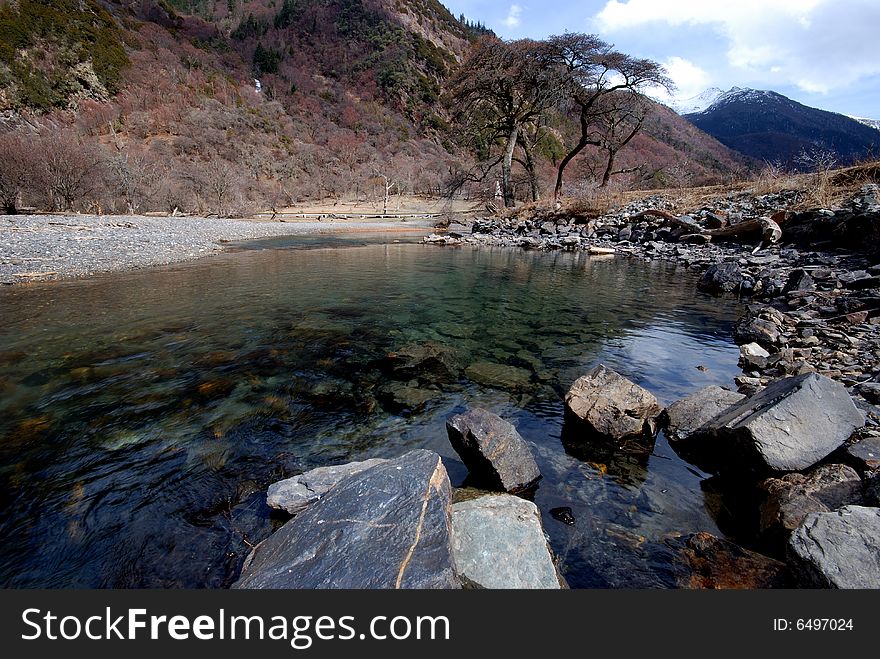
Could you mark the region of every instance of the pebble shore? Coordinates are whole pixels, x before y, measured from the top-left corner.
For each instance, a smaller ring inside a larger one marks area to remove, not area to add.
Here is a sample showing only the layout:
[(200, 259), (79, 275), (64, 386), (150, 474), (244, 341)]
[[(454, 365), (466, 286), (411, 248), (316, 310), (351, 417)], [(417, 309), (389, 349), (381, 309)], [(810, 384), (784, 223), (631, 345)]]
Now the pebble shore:
[(73, 215), (13, 215), (0, 218), (0, 284), (89, 276), (97, 273), (128, 270), (180, 262), (212, 255), (223, 251), (225, 243), (283, 236), (362, 231), (393, 231), (405, 228), (422, 228), (431, 226), (431, 221), (374, 221), (331, 220), (295, 222), (239, 220), (213, 218)]

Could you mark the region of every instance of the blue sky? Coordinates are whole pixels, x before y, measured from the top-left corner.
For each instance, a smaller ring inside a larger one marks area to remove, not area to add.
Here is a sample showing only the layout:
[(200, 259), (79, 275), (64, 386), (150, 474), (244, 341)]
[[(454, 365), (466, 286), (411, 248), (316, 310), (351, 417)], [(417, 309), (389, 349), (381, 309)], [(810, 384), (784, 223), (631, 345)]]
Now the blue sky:
[(462, 13), (489, 26), (502, 38), (540, 38), (569, 31), (595, 33), (627, 53), (653, 59), (664, 64), (679, 88), (678, 98), (692, 97), (710, 86), (725, 89), (735, 86), (774, 90), (805, 104), (851, 115), (880, 119), (880, 0), (440, 0), (457, 16)]

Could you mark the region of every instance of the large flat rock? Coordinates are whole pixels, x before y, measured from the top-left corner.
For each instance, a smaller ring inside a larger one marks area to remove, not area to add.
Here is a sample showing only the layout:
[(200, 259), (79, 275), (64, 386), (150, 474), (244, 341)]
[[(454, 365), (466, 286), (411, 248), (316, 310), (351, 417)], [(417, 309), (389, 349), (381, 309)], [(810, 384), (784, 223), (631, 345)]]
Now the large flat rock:
[(465, 581), (477, 587), (495, 589), (560, 589), (560, 583), (544, 533), (539, 512), (535, 504), (512, 495), (492, 495), (453, 504), (453, 552), (458, 573)]
[(857, 506), (846, 506), (834, 512), (810, 513), (793, 533), (788, 543), (788, 561), (801, 585), (809, 587), (851, 589), (880, 589), (880, 509)]
[(267, 494), (267, 503), (270, 507), (295, 514), (318, 500), (343, 479), (385, 462), (385, 460), (376, 458), (363, 461), (317, 468), (296, 476), (275, 483), (269, 486)]
[(632, 437), (653, 435), (656, 418), (662, 409), (653, 394), (604, 365), (599, 365), (587, 374), (575, 381), (565, 396), (566, 413), (580, 423), (590, 432), (603, 438), (617, 442)]
[(775, 471), (796, 471), (805, 469), (817, 463), (843, 444), (856, 429), (864, 425), (864, 415), (855, 405), (844, 386), (838, 382), (814, 373), (777, 380), (754, 396), (731, 408), (711, 424), (718, 433), (730, 440), (731, 458), (735, 463), (746, 462), (757, 468)]
[(431, 588), (456, 588), (459, 584), (454, 572), (451, 543), (451, 489), (447, 474), (439, 456), (431, 451), (417, 450), (344, 479), (319, 500), (309, 506), (256, 548), (246, 562), (242, 575), (233, 587), (251, 589), (353, 588), (358, 589)]
[(467, 467), (472, 476), (488, 488), (511, 492), (523, 490), (534, 484), (541, 476), (530, 448), (513, 425), (491, 412), (480, 408), (475, 408), (449, 419), (446, 424), (448, 436), (453, 447)]

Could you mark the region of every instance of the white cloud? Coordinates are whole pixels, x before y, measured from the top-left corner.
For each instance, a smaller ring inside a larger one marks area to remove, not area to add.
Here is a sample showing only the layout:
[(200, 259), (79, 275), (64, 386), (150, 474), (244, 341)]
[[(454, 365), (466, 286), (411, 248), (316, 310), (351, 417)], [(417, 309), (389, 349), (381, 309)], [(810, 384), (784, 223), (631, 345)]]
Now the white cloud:
[(676, 98), (691, 98), (703, 92), (712, 83), (708, 72), (686, 59), (677, 56), (673, 56), (664, 61), (663, 65), (676, 87)]
[(509, 28), (514, 28), (520, 26), (520, 19), (522, 12), (522, 7), (517, 4), (511, 4), (508, 14), (502, 23)]
[(880, 74), (880, 40), (876, 36), (876, 26), (880, 24), (880, 2), (872, 0), (738, 0), (734, 3), (723, 0), (609, 0), (595, 18), (602, 33), (613, 33), (654, 24), (665, 24), (671, 26), (708, 26), (722, 39), (718, 45), (725, 53), (728, 64), (743, 76), (769, 84), (793, 84), (806, 91), (825, 93), (835, 89), (846, 88), (869, 76)]

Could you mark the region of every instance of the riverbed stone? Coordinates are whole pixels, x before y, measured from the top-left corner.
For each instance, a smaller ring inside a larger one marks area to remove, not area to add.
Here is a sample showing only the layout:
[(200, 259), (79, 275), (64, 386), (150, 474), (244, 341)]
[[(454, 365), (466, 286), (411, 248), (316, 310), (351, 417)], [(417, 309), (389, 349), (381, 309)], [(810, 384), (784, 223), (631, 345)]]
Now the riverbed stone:
[(800, 584), (807, 587), (849, 589), (880, 589), (880, 508), (857, 506), (846, 506), (836, 511), (810, 513), (793, 533), (789, 541), (787, 555), (788, 561)]
[(656, 425), (655, 420), (662, 409), (653, 394), (604, 365), (599, 365), (585, 375), (576, 380), (565, 396), (566, 414), (572, 419), (583, 425), (590, 432), (603, 438), (618, 441), (633, 437), (653, 435)]
[(686, 441), (696, 434), (708, 424), (732, 406), (747, 398), (742, 394), (725, 389), (716, 385), (711, 385), (675, 402), (665, 410), (664, 417), (666, 424), (666, 436), (673, 442), (681, 440)]
[(530, 447), (512, 424), (493, 413), (481, 408), (475, 408), (446, 420), (446, 426), (449, 440), (474, 478), (493, 489), (509, 492), (515, 492), (528, 489), (542, 477)]
[(386, 462), (386, 460), (375, 458), (366, 460), (316, 468), (293, 477), (275, 483), (269, 486), (267, 494), (267, 504), (273, 508), (286, 511), (291, 514), (296, 514), (325, 495), (328, 491), (344, 479), (378, 465)]
[(732, 452), (731, 457), (737, 465), (748, 466), (771, 471), (795, 471), (805, 469), (815, 464), (843, 444), (857, 428), (863, 427), (865, 420), (863, 413), (857, 409), (842, 383), (814, 373), (777, 380), (752, 397), (733, 407), (712, 423), (712, 427), (727, 440)]
[(838, 464), (829, 464), (819, 466), (806, 474), (794, 473), (787, 474), (780, 478), (770, 478), (762, 482), (760, 487), (766, 497), (760, 509), (760, 532), (776, 538), (786, 539), (791, 532), (800, 525), (807, 514), (815, 512), (828, 512), (849, 504), (858, 504), (862, 502), (862, 482), (857, 472), (849, 466)]
[(452, 509), (453, 553), (457, 570), (464, 583), (481, 588), (502, 589), (560, 589), (560, 582), (542, 525), (539, 512), (534, 503), (512, 495), (492, 495), (454, 504)]
[(788, 587), (790, 577), (786, 565), (782, 562), (749, 550), (705, 532), (700, 532), (666, 540), (666, 545), (677, 553), (671, 567), (678, 587), (689, 589), (755, 589)]
[(427, 450), (415, 450), (344, 479), (318, 501), (309, 506), (254, 549), (246, 561), (240, 578), (232, 587), (242, 589), (298, 589), (331, 588), (366, 589), (455, 588), (460, 585), (454, 572), (451, 542), (451, 486), (440, 456)]
[(519, 390), (527, 387), (531, 378), (531, 371), (519, 367), (486, 361), (472, 363), (465, 371), (465, 376), (473, 381), (490, 387), (508, 390)]

